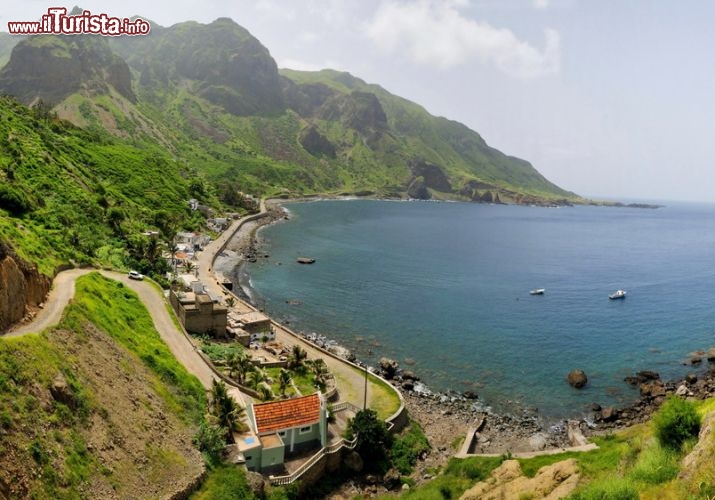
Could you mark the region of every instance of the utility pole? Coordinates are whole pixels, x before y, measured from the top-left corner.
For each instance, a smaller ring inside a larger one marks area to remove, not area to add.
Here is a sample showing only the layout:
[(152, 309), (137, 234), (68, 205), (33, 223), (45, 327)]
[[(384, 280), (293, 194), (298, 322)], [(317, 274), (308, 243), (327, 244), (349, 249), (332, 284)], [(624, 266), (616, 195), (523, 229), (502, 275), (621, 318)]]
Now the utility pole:
[(364, 395), (363, 409), (364, 411), (367, 407), (367, 391), (368, 371), (368, 367), (366, 363), (364, 366)]

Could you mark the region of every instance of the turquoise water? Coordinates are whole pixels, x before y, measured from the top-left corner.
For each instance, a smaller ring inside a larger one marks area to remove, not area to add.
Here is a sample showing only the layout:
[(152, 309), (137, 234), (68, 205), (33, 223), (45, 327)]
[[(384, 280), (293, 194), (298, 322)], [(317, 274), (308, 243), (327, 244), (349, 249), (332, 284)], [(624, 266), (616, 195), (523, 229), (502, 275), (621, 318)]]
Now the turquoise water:
[[(297, 331), (318, 332), (354, 350), (358, 357), (374, 365), (381, 356), (393, 357), (417, 373), (432, 390), (477, 391), (481, 400), (496, 409), (510, 409), (513, 405), (535, 407), (545, 416), (558, 417), (584, 415), (592, 403), (625, 404), (637, 398), (637, 392), (622, 381), (625, 376), (642, 369), (658, 370), (663, 378), (680, 377), (693, 368), (682, 365), (692, 351), (715, 346), (715, 206), (678, 204), (655, 210), (599, 207), (547, 208), (466, 204), (353, 200), (287, 204), (292, 220), (263, 228), (259, 234), (269, 258), (248, 266), (255, 299), (279, 320), (287, 320)], [(583, 368), (590, 380), (583, 390), (572, 389), (564, 379), (573, 368)], [(608, 295), (620, 287), (629, 292), (625, 301), (608, 301)], [(298, 255), (316, 258), (314, 265), (296, 264)], [(544, 296), (529, 296), (532, 288), (546, 288)]]

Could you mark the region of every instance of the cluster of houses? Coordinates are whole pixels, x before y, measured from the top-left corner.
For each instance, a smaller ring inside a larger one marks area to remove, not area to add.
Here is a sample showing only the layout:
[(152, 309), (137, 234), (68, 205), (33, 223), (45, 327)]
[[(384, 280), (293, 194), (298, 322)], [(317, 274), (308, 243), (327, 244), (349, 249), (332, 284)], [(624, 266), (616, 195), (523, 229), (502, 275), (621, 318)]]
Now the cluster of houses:
[[(307, 396), (257, 404), (248, 401), (246, 409), (251, 430), (234, 436), (238, 453), (237, 462), (243, 464), (250, 470), (268, 474), (277, 473), (284, 470), (284, 463), (287, 458), (314, 449), (319, 449), (327, 445), (327, 408), (324, 396), (318, 392)], [(220, 298), (211, 296), (201, 282), (193, 279), (193, 275), (182, 275), (183, 290), (170, 290), (170, 302), (187, 332), (217, 336), (225, 332), (233, 336), (247, 348), (251, 342), (272, 340), (276, 337), (269, 317), (256, 311), (241, 314), (229, 311)]]
[[(245, 465), (247, 469), (265, 474), (279, 474), (285, 470), (285, 461), (296, 455), (325, 447), (328, 443), (328, 413), (326, 399), (320, 392), (311, 395), (263, 403), (254, 403), (246, 397), (246, 412), (250, 427), (249, 431), (234, 436), (237, 463)], [(169, 301), (186, 331), (218, 338), (232, 337), (246, 347), (255, 342), (268, 342), (275, 340), (275, 333), (269, 317), (258, 311), (243, 313), (229, 310), (221, 296), (214, 296), (197, 278), (197, 274), (189, 272), (178, 275), (178, 285), (169, 292)], [(209, 243), (210, 237), (199, 233), (181, 232), (176, 235), (174, 254), (169, 256), (174, 269), (195, 260), (195, 254)], [(219, 232), (227, 228), (231, 218), (214, 218), (207, 221), (209, 228)], [(196, 200), (189, 200), (191, 210), (199, 210), (203, 208)]]

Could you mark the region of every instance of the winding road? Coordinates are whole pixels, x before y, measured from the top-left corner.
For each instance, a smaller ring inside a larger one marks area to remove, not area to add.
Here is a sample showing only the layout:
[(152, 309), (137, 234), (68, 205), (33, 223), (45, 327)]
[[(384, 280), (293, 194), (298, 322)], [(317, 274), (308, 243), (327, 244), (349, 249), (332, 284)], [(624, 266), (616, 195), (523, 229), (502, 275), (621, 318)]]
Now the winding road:
[[(176, 325), (169, 311), (168, 303), (159, 288), (147, 281), (130, 280), (126, 274), (111, 271), (91, 269), (71, 269), (58, 273), (54, 278), (52, 288), (42, 308), (30, 322), (17, 325), (1, 337), (14, 337), (40, 332), (59, 323), (65, 308), (75, 294), (75, 283), (78, 278), (91, 272), (99, 272), (104, 276), (123, 283), (138, 294), (151, 316), (156, 329), (178, 361), (184, 365), (189, 372), (197, 377), (207, 391), (211, 389), (213, 381), (220, 378), (198, 352), (197, 347), (183, 330)], [(314, 346), (279, 323), (273, 321), (277, 339), (288, 346), (299, 344), (304, 348), (310, 359), (323, 358), (335, 379), (341, 401), (347, 401), (358, 407), (362, 407), (366, 398), (369, 407), (384, 405), (385, 394), (370, 383), (366, 383), (364, 371)], [(216, 257), (241, 228), (244, 222), (264, 216), (267, 209), (262, 201), (261, 211), (258, 215), (235, 220), (228, 229), (207, 245), (197, 257), (197, 276), (212, 295), (217, 297), (232, 295), (218, 283), (212, 268)], [(252, 398), (233, 385), (228, 385), (229, 392), (243, 407)], [(234, 309), (240, 312), (256, 310), (253, 306), (234, 296), (236, 300)]]
[[(212, 382), (217, 377), (199, 354), (189, 338), (177, 328), (170, 315), (163, 294), (149, 282), (132, 280), (122, 273), (101, 270), (97, 272), (108, 278), (121, 282), (136, 292), (151, 315), (155, 328), (179, 362), (183, 364), (190, 373), (196, 376), (207, 390), (211, 388)], [(72, 269), (59, 273), (54, 279), (52, 288), (48, 296), (44, 306), (30, 323), (20, 325), (8, 332), (4, 337), (15, 337), (42, 331), (59, 323), (65, 308), (74, 295), (76, 280), (80, 277), (96, 270), (92, 269)]]

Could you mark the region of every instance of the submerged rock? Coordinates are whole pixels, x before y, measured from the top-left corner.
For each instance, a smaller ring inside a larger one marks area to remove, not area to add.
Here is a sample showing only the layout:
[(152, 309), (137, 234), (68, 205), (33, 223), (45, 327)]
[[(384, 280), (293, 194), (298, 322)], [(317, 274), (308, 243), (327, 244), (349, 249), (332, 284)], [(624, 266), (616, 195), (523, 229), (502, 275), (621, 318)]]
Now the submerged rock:
[(579, 389), (583, 387), (588, 383), (588, 379), (584, 371), (580, 369), (575, 369), (570, 372), (567, 377), (568, 383), (573, 387)]

